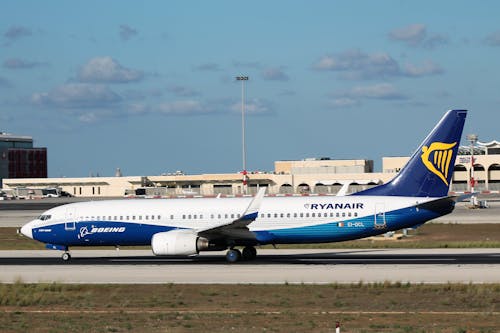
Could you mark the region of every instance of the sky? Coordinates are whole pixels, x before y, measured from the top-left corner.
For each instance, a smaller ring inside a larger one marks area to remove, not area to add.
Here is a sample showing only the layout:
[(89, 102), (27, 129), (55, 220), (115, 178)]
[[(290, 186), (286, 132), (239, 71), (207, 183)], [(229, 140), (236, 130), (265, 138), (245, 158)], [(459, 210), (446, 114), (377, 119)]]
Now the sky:
[(463, 134), (477, 133), (480, 141), (499, 140), (500, 108), (500, 2), (496, 1), (212, 1), (24, 1), (4, 0), (0, 13), (0, 131), (33, 137), (37, 147), (48, 147), (49, 177), (113, 176), (117, 167), (127, 176), (158, 175), (179, 170), (189, 174), (238, 172), (242, 170), (241, 113), (242, 85), (235, 78), (241, 75), (248, 76), (245, 86), (247, 169), (251, 171), (273, 171), (275, 160), (293, 160), (314, 157), (329, 157), (335, 159), (372, 159), (380, 170), (382, 156), (409, 156), (446, 111), (455, 108), (470, 110)]

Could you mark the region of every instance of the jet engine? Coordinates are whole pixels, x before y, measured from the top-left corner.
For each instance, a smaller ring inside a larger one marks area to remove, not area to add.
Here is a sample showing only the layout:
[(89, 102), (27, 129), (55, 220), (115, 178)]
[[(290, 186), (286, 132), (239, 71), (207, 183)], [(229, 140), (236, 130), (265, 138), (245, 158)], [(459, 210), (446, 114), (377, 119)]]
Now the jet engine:
[(162, 232), (153, 235), (151, 243), (153, 253), (156, 255), (191, 255), (198, 254), (200, 251), (208, 249), (209, 243), (206, 238), (199, 237), (196, 233), (191, 230), (172, 230), (174, 231)]

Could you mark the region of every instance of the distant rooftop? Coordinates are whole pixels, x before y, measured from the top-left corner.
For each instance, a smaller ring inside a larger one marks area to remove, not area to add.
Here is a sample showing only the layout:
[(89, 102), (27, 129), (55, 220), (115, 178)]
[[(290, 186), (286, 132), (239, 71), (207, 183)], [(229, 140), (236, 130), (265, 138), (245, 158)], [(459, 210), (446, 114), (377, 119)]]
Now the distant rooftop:
[(0, 131), (0, 141), (15, 141), (32, 142), (33, 140), (33, 138), (29, 136), (25, 136), (15, 135), (9, 133), (3, 132)]

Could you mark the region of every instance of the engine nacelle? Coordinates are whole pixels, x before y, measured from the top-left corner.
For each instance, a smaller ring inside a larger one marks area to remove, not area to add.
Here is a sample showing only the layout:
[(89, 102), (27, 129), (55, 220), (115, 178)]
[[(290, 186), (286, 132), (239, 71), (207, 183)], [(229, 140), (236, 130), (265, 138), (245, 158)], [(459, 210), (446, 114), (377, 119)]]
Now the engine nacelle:
[(158, 233), (153, 235), (151, 243), (153, 253), (156, 255), (189, 255), (198, 254), (200, 251), (208, 249), (209, 243), (207, 239), (200, 237), (194, 232), (191, 230), (174, 230), (172, 231)]

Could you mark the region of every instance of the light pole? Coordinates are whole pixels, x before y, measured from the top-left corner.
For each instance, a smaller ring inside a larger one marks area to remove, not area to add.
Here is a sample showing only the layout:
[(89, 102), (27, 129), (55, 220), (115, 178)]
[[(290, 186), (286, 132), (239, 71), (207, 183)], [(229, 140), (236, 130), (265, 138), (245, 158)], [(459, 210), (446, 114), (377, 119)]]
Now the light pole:
[(244, 109), (245, 111), (244, 94), (244, 89), (245, 81), (248, 81), (249, 77), (247, 76), (237, 76), (236, 79), (237, 81), (241, 81), (241, 111), (242, 141), (242, 157), (243, 179), (243, 193), (247, 195), (247, 180), (246, 159), (246, 154), (245, 131), (245, 116)]
[(475, 180), (474, 177), (474, 146), (475, 144), (478, 140), (478, 136), (475, 134), (470, 134), (466, 136), (467, 140), (470, 142), (471, 156), (470, 180), (471, 194), (472, 192), (471, 199), (471, 203), (474, 207), (476, 204), (474, 193)]

